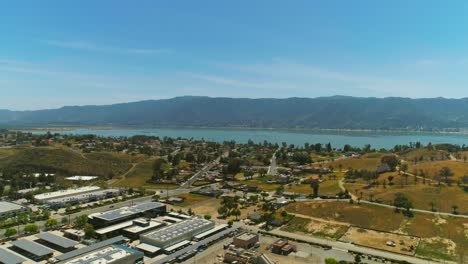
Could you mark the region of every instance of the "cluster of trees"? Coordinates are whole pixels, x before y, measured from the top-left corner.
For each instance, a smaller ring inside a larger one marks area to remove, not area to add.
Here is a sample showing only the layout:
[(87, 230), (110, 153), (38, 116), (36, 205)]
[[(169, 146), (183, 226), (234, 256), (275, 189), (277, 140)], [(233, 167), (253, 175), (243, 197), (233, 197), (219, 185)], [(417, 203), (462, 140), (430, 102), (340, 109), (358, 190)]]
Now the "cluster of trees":
[(395, 155), (386, 155), (381, 158), (381, 162), (382, 164), (386, 164), (389, 167), (390, 171), (396, 171), (396, 169), (399, 164), (399, 160), (397, 156)]
[(162, 158), (157, 158), (153, 163), (153, 173), (152, 177), (150, 181), (153, 182), (160, 182), (164, 180), (169, 180), (173, 179), (174, 176), (178, 174), (178, 170), (175, 168), (171, 168), (171, 166), (166, 160)]
[(235, 216), (237, 220), (238, 218), (241, 214), (241, 212), (239, 206), (239, 198), (237, 197), (223, 197), (221, 202), (221, 206), (217, 209), (219, 214), (222, 218), (226, 218), (230, 216)]
[[(50, 211), (46, 209), (43, 209), (37, 213), (25, 214), (21, 214), (14, 218), (6, 219), (8, 220), (13, 219), (16, 221), (9, 224), (8, 225), (5, 219), (2, 220), (2, 227), (6, 224), (7, 227), (4, 234), (7, 238), (18, 234), (20, 230), (19, 226), (22, 224), (26, 225), (23, 228), (23, 232), (27, 234), (36, 233), (40, 231), (39, 226), (34, 222), (39, 221), (44, 221), (44, 227), (48, 230), (52, 230), (58, 228), (62, 224), (63, 225), (69, 223), (66, 217), (62, 218), (61, 223), (55, 218), (50, 218)], [(84, 227), (87, 223), (88, 218), (87, 215), (82, 215), (75, 218), (74, 225), (81, 228)], [(13, 224), (18, 226), (16, 227), (10, 226)]]
[(406, 216), (412, 217), (413, 215), (414, 214), (410, 211), (413, 207), (411, 200), (402, 193), (396, 193), (394, 197), (393, 205), (395, 206), (397, 211), (401, 210), (399, 209), (404, 209), (404, 211), (403, 211)]

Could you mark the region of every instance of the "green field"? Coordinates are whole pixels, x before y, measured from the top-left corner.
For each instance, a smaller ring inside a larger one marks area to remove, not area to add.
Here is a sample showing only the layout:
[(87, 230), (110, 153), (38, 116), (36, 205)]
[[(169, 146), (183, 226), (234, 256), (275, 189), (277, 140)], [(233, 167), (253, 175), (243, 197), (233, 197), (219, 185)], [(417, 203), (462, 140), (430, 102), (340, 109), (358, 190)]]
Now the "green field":
[(256, 186), (262, 190), (265, 191), (273, 191), (277, 189), (280, 185), (281, 184), (273, 183), (268, 183), (269, 180), (274, 180), (275, 177), (273, 176), (266, 176), (264, 177), (258, 177), (250, 180), (240, 181), (240, 183), (250, 186)]
[[(320, 182), (319, 191), (319, 195), (334, 196), (341, 191), (339, 187), (338, 182), (337, 180), (324, 180), (321, 184)], [(285, 186), (285, 191), (288, 192), (293, 192), (295, 193), (308, 195), (312, 194), (312, 189), (310, 185), (311, 184), (294, 184), (296, 185), (289, 186)]]
[[(203, 195), (195, 194), (187, 193), (189, 194), (182, 194), (177, 196), (185, 199), (184, 202), (176, 204), (174, 205), (178, 206), (183, 207), (188, 207), (198, 203), (204, 201), (215, 198)], [(213, 208), (213, 211), (215, 211), (215, 208)]]

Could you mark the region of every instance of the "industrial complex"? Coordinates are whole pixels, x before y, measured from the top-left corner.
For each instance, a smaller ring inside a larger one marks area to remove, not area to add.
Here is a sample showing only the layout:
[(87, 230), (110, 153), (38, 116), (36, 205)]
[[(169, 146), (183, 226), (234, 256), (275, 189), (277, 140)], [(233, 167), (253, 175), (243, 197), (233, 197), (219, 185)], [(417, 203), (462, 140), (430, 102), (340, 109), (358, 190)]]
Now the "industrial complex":
[[(29, 235), (17, 240), (9, 241), (4, 245), (0, 245), (0, 263), (8, 264), (51, 263), (87, 264), (110, 263), (114, 264), (151, 263), (169, 263), (180, 262), (194, 256), (200, 248), (206, 247), (234, 233), (236, 229), (224, 224), (216, 224), (210, 220), (185, 214), (173, 212), (168, 212), (165, 204), (157, 202), (148, 202), (123, 207), (89, 215), (88, 222), (96, 226), (95, 235), (99, 240), (91, 241), (86, 240), (86, 232), (80, 229), (65, 229), (61, 231), (52, 231)], [(49, 201), (62, 198), (68, 195), (83, 195), (84, 193), (95, 192), (96, 188), (86, 188), (73, 191), (60, 191), (37, 197), (43, 201)]]

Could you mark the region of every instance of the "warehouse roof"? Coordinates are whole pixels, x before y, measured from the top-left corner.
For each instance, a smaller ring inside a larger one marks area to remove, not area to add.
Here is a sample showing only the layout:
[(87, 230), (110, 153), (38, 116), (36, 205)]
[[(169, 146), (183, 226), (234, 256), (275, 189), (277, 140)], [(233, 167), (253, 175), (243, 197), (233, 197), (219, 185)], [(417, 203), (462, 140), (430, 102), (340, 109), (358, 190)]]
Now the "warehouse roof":
[(11, 211), (20, 210), (24, 208), (24, 207), (18, 204), (10, 202), (2, 201), (0, 201), (0, 213), (6, 213)]
[(86, 186), (84, 187), (83, 187), (72, 189), (61, 190), (53, 192), (45, 193), (36, 195), (33, 197), (37, 200), (44, 200), (57, 198), (66, 196), (75, 195), (81, 193), (89, 192), (98, 190), (101, 188), (97, 186)]
[(151, 253), (155, 253), (159, 251), (160, 249), (161, 248), (157, 247), (144, 243), (140, 244), (135, 248)]
[(187, 245), (191, 243), (189, 240), (184, 240), (178, 243), (168, 247), (164, 249), (166, 252), (170, 252), (174, 250), (176, 250)]
[(149, 221), (149, 224), (146, 226), (133, 225), (133, 226), (124, 229), (124, 230), (130, 233), (140, 233), (145, 231), (146, 230), (151, 229), (155, 229), (162, 226), (166, 225), (167, 224), (155, 221)]
[(98, 218), (109, 221), (117, 220), (123, 218), (140, 213), (146, 212), (147, 211), (165, 206), (164, 204), (156, 202), (150, 202), (127, 207), (125, 207), (93, 215), (93, 217)]
[(31, 254), (39, 257), (46, 256), (50, 254), (53, 254), (54, 251), (37, 243), (24, 239), (19, 239), (21, 240), (12, 241), (11, 244), (16, 247), (21, 249), (22, 250), (26, 251)]
[(56, 257), (57, 260), (62, 261), (63, 261), (88, 253), (113, 244), (120, 243), (128, 239), (123, 236), (119, 236), (113, 238), (96, 243), (89, 246), (72, 251)]
[(26, 261), (25, 259), (7, 250), (2, 248), (0, 248), (0, 254), (1, 258), (0, 259), (0, 263), (9, 264), (18, 264), (22, 263)]
[(47, 199), (48, 204), (49, 203), (65, 203), (69, 202), (82, 200), (87, 199), (94, 197), (101, 197), (106, 195), (109, 193), (115, 194), (121, 191), (118, 189), (105, 189), (103, 190), (99, 190), (82, 193), (72, 195), (68, 196), (51, 199)]
[(98, 178), (97, 176), (73, 176), (65, 178), (66, 180), (77, 181), (87, 181), (92, 180)]
[(120, 245), (111, 245), (98, 249), (92, 252), (89, 252), (81, 256), (77, 256), (77, 258), (68, 261), (65, 263), (72, 264), (80, 264), (101, 263), (108, 263), (115, 262), (119, 260), (123, 260), (126, 257), (133, 254), (137, 254), (144, 255), (140, 252)]
[(129, 227), (133, 225), (133, 221), (128, 221), (109, 226), (96, 230), (96, 233), (100, 235), (106, 234), (111, 232)]
[(62, 248), (72, 248), (79, 244), (78, 242), (71, 240), (67, 238), (50, 233), (40, 233), (35, 236), (37, 237), (52, 244), (60, 246)]
[(221, 224), (207, 231), (197, 235), (193, 238), (198, 239), (202, 239), (221, 230), (222, 230), (229, 226), (226, 224)]
[(210, 225), (214, 225), (214, 223), (208, 220), (201, 218), (192, 218), (194, 219), (184, 221), (165, 227), (155, 231), (144, 235), (146, 237), (164, 242), (187, 233), (194, 231), (200, 227), (204, 227)]

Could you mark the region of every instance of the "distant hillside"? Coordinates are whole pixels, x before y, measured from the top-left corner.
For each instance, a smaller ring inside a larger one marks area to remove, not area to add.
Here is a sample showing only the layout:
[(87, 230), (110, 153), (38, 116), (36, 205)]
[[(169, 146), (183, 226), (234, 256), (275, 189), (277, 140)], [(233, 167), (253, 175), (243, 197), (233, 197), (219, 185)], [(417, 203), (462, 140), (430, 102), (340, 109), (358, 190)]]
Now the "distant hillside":
[(91, 125), (156, 126), (232, 127), (273, 128), (306, 128), (329, 129), (397, 129), (418, 128), (431, 129), (468, 128), (468, 99), (446, 99), (442, 98), (424, 99), (392, 98), (361, 98), (340, 96), (313, 98), (261, 99), (213, 98), (188, 96), (161, 100), (153, 100), (101, 106), (69, 106), (58, 109), (31, 111), (16, 111), (0, 110), (0, 124), (21, 125)]
[(35, 148), (27, 147), (18, 148), (0, 149), (0, 171), (44, 172), (55, 173), (63, 175), (94, 175), (108, 177), (120, 176), (126, 172), (131, 168), (133, 163), (137, 163), (144, 160), (144, 157), (140, 155), (133, 156), (125, 154), (110, 153), (104, 152), (99, 152), (84, 154), (72, 151), (70, 149), (58, 147), (37, 147)]

